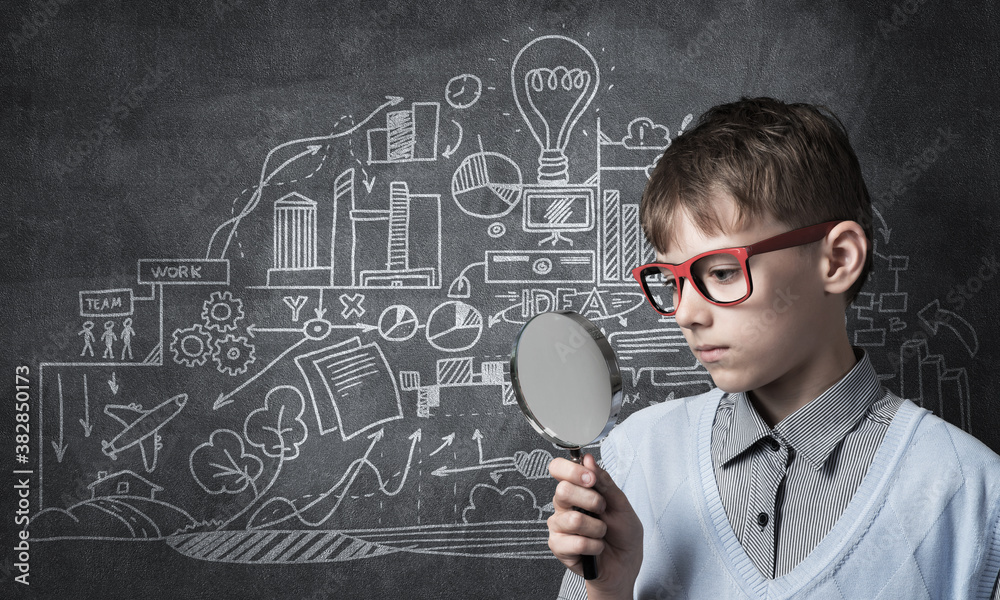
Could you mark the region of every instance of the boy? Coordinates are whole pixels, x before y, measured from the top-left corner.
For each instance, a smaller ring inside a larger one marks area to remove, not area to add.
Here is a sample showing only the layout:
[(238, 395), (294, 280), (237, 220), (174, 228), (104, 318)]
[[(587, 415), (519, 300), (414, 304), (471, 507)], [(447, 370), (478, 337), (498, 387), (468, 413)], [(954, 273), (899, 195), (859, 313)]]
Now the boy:
[[(843, 314), (865, 280), (872, 263), (871, 201), (845, 131), (837, 120), (808, 105), (747, 98), (708, 110), (695, 128), (676, 138), (658, 163), (643, 194), (640, 211), (644, 232), (657, 251), (657, 262), (633, 271), (654, 309), (674, 319), (717, 387), (708, 393), (643, 409), (620, 424), (601, 445), (602, 469), (589, 454), (580, 465), (558, 458), (549, 465), (558, 482), (549, 523), (551, 551), (568, 567), (559, 598), (736, 598), (939, 599), (994, 598), (1000, 565), (1000, 458), (974, 438), (882, 388), (865, 352), (850, 345)], [(580, 556), (597, 554), (598, 578), (583, 582)]]

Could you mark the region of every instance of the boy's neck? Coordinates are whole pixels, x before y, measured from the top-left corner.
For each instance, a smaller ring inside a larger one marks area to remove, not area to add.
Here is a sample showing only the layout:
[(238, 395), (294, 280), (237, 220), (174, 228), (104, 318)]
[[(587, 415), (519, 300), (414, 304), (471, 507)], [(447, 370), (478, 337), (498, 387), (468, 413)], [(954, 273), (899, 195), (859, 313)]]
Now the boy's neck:
[(846, 375), (857, 363), (857, 358), (850, 344), (845, 331), (842, 339), (838, 339), (837, 343), (827, 345), (824, 350), (805, 364), (799, 366), (788, 373), (781, 379), (765, 386), (749, 391), (747, 395), (753, 406), (768, 425), (773, 428), (786, 417), (818, 397)]

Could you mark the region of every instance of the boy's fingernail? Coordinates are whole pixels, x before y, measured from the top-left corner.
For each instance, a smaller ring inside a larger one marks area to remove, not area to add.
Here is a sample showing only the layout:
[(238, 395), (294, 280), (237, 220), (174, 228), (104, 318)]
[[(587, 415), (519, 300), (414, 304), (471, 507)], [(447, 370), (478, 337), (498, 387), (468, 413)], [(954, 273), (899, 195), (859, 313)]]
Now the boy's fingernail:
[(594, 477), (592, 473), (588, 472), (582, 476), (582, 478), (583, 482), (588, 485), (592, 484), (594, 481)]

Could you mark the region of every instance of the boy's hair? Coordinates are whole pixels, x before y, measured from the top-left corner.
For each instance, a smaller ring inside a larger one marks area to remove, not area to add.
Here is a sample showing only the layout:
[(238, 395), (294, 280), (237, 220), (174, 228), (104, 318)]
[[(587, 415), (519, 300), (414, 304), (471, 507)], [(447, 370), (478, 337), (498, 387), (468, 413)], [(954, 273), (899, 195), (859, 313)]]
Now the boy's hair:
[(738, 101), (713, 107), (700, 117), (697, 126), (674, 139), (653, 170), (642, 197), (639, 215), (643, 230), (652, 245), (662, 253), (669, 248), (673, 222), (681, 207), (703, 232), (710, 234), (725, 230), (711, 198), (715, 192), (725, 192), (735, 198), (737, 226), (741, 228), (760, 218), (772, 217), (794, 228), (840, 219), (856, 221), (864, 230), (870, 244), (862, 273), (847, 294), (848, 305), (852, 302), (865, 282), (872, 265), (872, 234), (871, 200), (856, 156), (850, 145), (845, 127), (829, 109), (802, 103), (789, 104), (770, 98), (742, 98)]

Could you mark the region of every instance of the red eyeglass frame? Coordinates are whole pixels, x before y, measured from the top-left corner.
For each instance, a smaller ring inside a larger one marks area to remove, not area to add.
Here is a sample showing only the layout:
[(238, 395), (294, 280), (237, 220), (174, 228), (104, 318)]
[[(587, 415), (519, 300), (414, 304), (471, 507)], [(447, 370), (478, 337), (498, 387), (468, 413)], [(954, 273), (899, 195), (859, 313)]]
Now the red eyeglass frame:
[[(660, 314), (666, 316), (674, 316), (677, 310), (667, 312), (660, 310), (653, 301), (651, 293), (643, 277), (645, 271), (652, 268), (669, 270), (678, 282), (682, 279), (692, 282), (694, 289), (708, 302), (717, 306), (732, 306), (743, 302), (752, 295), (753, 287), (748, 261), (751, 256), (803, 245), (823, 239), (836, 226), (846, 220), (834, 220), (789, 231), (746, 246), (726, 248), (708, 251), (697, 255), (679, 264), (659, 263), (650, 263), (634, 268), (631, 272), (633, 277), (642, 289), (649, 304)], [(731, 255), (739, 260), (747, 285), (747, 293), (737, 300), (726, 302), (715, 301), (707, 296), (694, 281), (691, 271), (691, 266), (702, 257), (721, 253)], [(679, 306), (684, 285), (678, 283), (678, 292), (677, 305)]]

